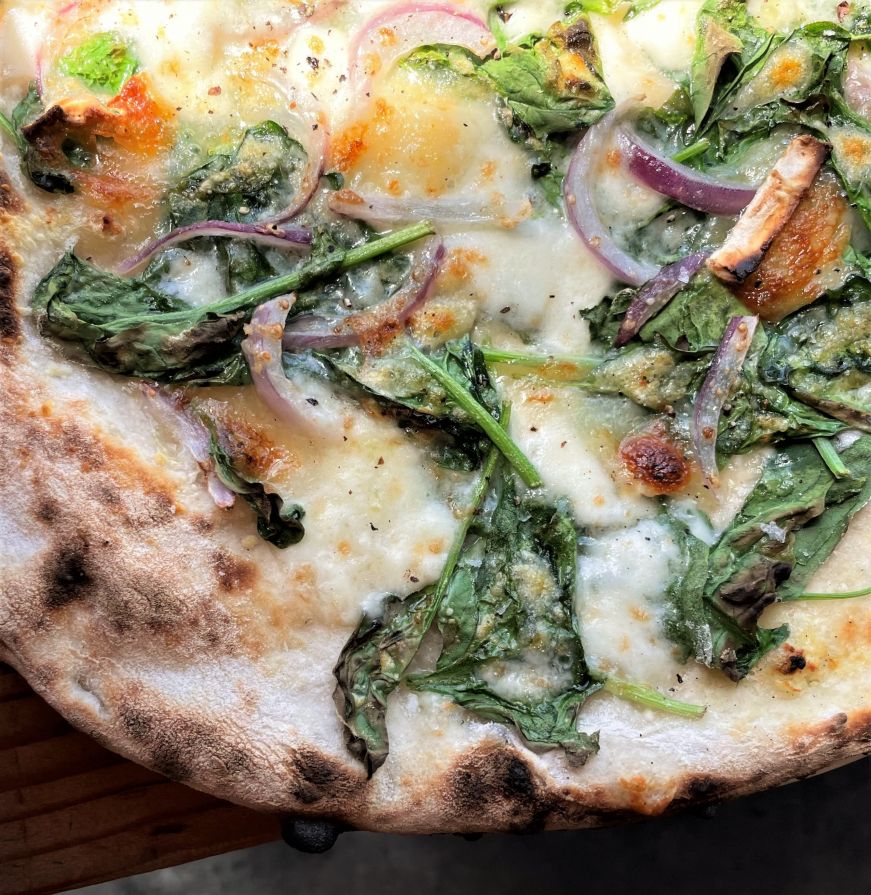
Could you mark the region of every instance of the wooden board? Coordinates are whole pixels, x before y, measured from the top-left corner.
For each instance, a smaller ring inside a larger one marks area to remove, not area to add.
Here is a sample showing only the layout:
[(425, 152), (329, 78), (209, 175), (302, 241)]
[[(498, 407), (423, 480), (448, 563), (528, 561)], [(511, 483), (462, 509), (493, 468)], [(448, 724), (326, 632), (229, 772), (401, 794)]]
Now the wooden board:
[(106, 750), (72, 728), (28, 687), (21, 677), (6, 666), (0, 664), (0, 895), (42, 895), (160, 868), (278, 839), (279, 825), (275, 818), (258, 814), (173, 783)]

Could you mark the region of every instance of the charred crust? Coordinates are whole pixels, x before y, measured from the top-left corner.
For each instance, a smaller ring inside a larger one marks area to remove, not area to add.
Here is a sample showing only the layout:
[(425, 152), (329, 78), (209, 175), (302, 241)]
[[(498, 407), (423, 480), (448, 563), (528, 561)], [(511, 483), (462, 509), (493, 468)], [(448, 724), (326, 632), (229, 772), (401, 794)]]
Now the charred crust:
[(450, 804), (455, 807), (459, 820), (473, 832), (494, 827), (493, 821), (498, 818), (497, 827), (517, 832), (526, 831), (531, 832), (543, 829), (554, 803), (533, 768), (518, 751), (509, 747), (478, 749), (460, 761), (448, 775), (446, 796)]
[(47, 565), (44, 571), (44, 602), (47, 609), (57, 610), (84, 599), (92, 592), (94, 581), (90, 569), (89, 544), (80, 536), (72, 543), (62, 547)]
[(253, 563), (235, 556), (224, 549), (217, 549), (212, 552), (211, 559), (215, 577), (220, 591), (231, 592), (251, 589), (256, 582), (258, 575), (257, 566)]
[(122, 728), (141, 754), (147, 757), (147, 763), (157, 771), (174, 780), (181, 782), (205, 775), (234, 779), (252, 773), (253, 765), (246, 751), (206, 724), (175, 713), (142, 694), (153, 707), (151, 711), (135, 706), (136, 694), (131, 694), (121, 707), (119, 714)]
[(292, 796), (304, 806), (311, 806), (321, 802), (335, 803), (345, 809), (348, 796), (360, 787), (361, 776), (356, 776), (332, 758), (313, 749), (305, 748), (298, 748), (291, 751), (285, 763), (288, 776), (291, 781), (290, 791)]
[[(11, 252), (0, 242), (0, 343), (15, 343), (19, 341), (21, 336), (21, 323), (19, 314), (15, 304), (15, 297), (18, 279), (16, 262)], [(0, 196), (2, 196), (2, 181), (0, 181)], [(0, 344), (0, 351), (2, 351), (2, 344)]]

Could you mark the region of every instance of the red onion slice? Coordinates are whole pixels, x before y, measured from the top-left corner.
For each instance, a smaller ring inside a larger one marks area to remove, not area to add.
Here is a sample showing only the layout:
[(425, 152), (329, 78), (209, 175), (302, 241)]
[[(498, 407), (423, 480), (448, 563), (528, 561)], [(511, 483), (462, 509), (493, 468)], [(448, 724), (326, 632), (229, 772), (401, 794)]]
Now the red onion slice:
[(674, 296), (690, 282), (693, 277), (704, 265), (709, 253), (696, 253), (665, 267), (639, 291), (627, 310), (614, 343), (614, 347), (622, 347), (638, 333), (645, 323), (658, 313)]
[(290, 351), (313, 349), (319, 350), (351, 347), (369, 342), (381, 342), (403, 329), (410, 317), (426, 303), (433, 293), (436, 280), (446, 254), (444, 244), (439, 240), (433, 239), (415, 254), (411, 273), (405, 286), (390, 299), (378, 306), (335, 322), (313, 315), (305, 315), (296, 318), (286, 327), (283, 338), (283, 349)]
[(159, 252), (173, 245), (200, 237), (224, 237), (244, 239), (291, 250), (304, 250), (310, 248), (312, 241), (312, 235), (310, 231), (298, 228), (283, 229), (274, 225), (242, 223), (212, 220), (177, 228), (164, 236), (147, 244), (140, 252), (122, 262), (118, 269), (119, 274), (127, 275), (144, 265)]
[(716, 178), (674, 161), (660, 153), (628, 127), (621, 127), (618, 136), (618, 144), (629, 171), (640, 182), (659, 193), (674, 199), (684, 205), (702, 212), (725, 216), (737, 215), (749, 204), (756, 192), (754, 187)]
[(707, 484), (715, 487), (718, 482), (718, 470), (716, 458), (716, 446), (720, 419), (723, 408), (736, 384), (759, 321), (757, 316), (736, 316), (731, 319), (696, 400), (691, 429), (692, 440), (699, 463)]
[(376, 225), (400, 224), (423, 219), (446, 223), (491, 224), (511, 216), (491, 203), (484, 200), (446, 199), (431, 199), (408, 197), (395, 197), (378, 194), (362, 195), (344, 188), (330, 196), (329, 207), (334, 213)]
[(241, 347), (249, 366), (256, 391), (263, 402), (280, 421), (311, 438), (340, 441), (342, 436), (342, 420), (337, 414), (313, 397), (307, 396), (285, 375), (282, 363), (282, 340), (287, 316), (297, 296), (293, 295), (278, 298), (262, 304), (255, 310)]
[(400, 4), (386, 9), (366, 23), (353, 40), (350, 47), (350, 73), (352, 86), (357, 93), (367, 92), (373, 76), (388, 69), (398, 60), (420, 46), (432, 44), (445, 44), (463, 47), (482, 58), (496, 49), (496, 41), (484, 21), (472, 13), (451, 4), (418, 2)]
[(634, 258), (619, 247), (602, 221), (596, 208), (592, 193), (592, 185), (607, 148), (613, 129), (626, 113), (625, 107), (614, 110), (588, 129), (579, 144), (571, 160), (564, 184), (564, 196), (568, 217), (580, 237), (589, 250), (621, 281), (638, 287), (655, 276), (660, 269), (654, 265), (645, 263)]
[(856, 44), (848, 51), (843, 83), (843, 90), (846, 103), (853, 112), (867, 121), (871, 121), (871, 57), (861, 44)]
[(208, 490), (216, 506), (223, 509), (231, 508), (235, 503), (236, 495), (224, 484), (216, 473), (210, 453), (210, 435), (204, 424), (174, 395), (158, 387), (145, 384), (141, 387), (148, 398), (157, 402), (173, 423), (182, 443), (197, 463), (205, 476)]

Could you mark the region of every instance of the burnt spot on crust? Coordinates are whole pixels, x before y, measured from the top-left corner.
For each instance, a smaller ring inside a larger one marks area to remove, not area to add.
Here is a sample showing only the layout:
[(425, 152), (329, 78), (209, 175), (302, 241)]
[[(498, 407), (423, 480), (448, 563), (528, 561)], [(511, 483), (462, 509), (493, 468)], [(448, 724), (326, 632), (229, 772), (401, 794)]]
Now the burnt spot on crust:
[(136, 688), (137, 692), (131, 691), (120, 708), (119, 715), (122, 728), (144, 759), (157, 771), (178, 782), (207, 778), (228, 780), (251, 774), (253, 767), (247, 753), (210, 725), (183, 715), (163, 706), (150, 694), (146, 694)]
[(545, 787), (533, 768), (516, 749), (506, 746), (493, 746), (478, 749), (463, 758), (448, 775), (446, 797), (457, 812), (459, 822), (470, 830), (499, 828), (519, 832), (524, 831), (533, 832), (544, 828), (548, 816), (555, 805), (555, 798)]
[(317, 803), (334, 803), (340, 808), (344, 808), (349, 795), (359, 789), (362, 779), (362, 772), (356, 775), (335, 760), (314, 749), (301, 747), (291, 750), (285, 764), (290, 784), (290, 794), (304, 806), (311, 806)]
[(258, 572), (255, 563), (237, 557), (223, 549), (218, 549), (212, 552), (212, 565), (218, 586), (222, 591), (231, 592), (250, 589), (256, 583)]
[(658, 428), (624, 438), (619, 447), (619, 456), (626, 473), (647, 492), (658, 495), (671, 493), (684, 487), (689, 479), (691, 471), (689, 461), (680, 446), (663, 431)]
[(86, 598), (94, 583), (89, 567), (89, 547), (84, 538), (78, 537), (71, 543), (60, 547), (46, 566), (44, 572), (44, 601), (47, 609), (56, 610)]
[(3, 352), (2, 348), (3, 342), (7, 345), (18, 342), (21, 335), (21, 323), (18, 311), (15, 305), (15, 297), (17, 285), (17, 268), (15, 260), (10, 250), (0, 243), (0, 356)]

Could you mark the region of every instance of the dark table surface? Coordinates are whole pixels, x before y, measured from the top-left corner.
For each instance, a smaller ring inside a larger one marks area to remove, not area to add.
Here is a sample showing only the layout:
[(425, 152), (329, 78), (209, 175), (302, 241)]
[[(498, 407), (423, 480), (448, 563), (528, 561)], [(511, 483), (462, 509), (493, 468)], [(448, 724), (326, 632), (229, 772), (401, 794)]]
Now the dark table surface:
[(373, 893), (380, 895), (476, 895), (483, 893), (546, 895), (703, 893), (709, 895), (864, 895), (871, 892), (871, 763), (867, 759), (822, 776), (705, 811), (615, 829), (518, 837), (490, 836), (471, 842), (449, 836), (409, 838), (360, 833), (344, 834), (330, 853), (304, 856), (278, 843), (81, 890), (89, 895), (271, 895), (275, 893), (318, 895)]

